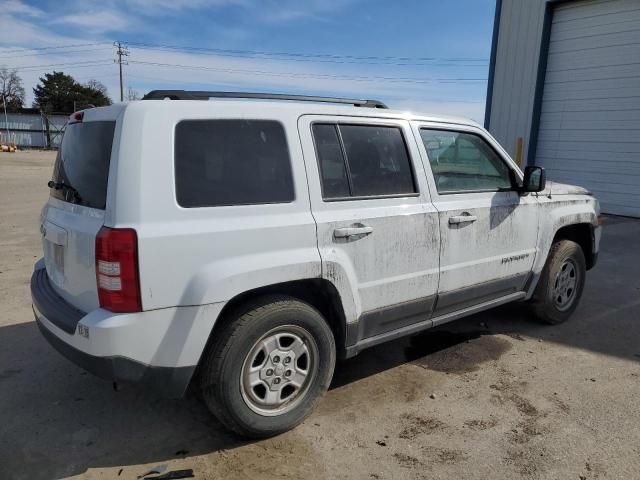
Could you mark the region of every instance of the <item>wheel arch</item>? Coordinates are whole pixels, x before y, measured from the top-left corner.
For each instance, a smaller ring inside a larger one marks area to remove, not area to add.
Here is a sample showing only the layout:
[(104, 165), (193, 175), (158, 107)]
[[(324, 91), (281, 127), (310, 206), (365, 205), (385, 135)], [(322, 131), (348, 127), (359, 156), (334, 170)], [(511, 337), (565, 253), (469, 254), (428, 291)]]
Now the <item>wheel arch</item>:
[(197, 385), (201, 368), (202, 361), (216, 334), (228, 322), (248, 309), (262, 298), (279, 295), (286, 296), (308, 303), (318, 310), (326, 320), (334, 336), (338, 356), (344, 355), (346, 340), (346, 319), (340, 295), (335, 285), (328, 280), (320, 278), (312, 278), (279, 283), (255, 288), (238, 294), (226, 303), (219, 315), (210, 333), (200, 357), (196, 370), (190, 382), (190, 386)]
[(557, 230), (554, 236), (552, 243), (553, 244), (560, 240), (569, 240), (579, 244), (585, 257), (587, 270), (591, 269), (594, 265), (595, 261), (594, 248), (594, 226), (590, 223), (578, 223), (574, 224), (566, 225)]
[(595, 233), (595, 227), (597, 223), (597, 213), (587, 205), (567, 201), (565, 202), (541, 204), (541, 212), (543, 216), (538, 236), (538, 249), (532, 270), (532, 274), (526, 290), (526, 300), (530, 299), (534, 293), (550, 251), (553, 244), (559, 240), (566, 239), (578, 243), (583, 251), (587, 265), (587, 270), (593, 267), (597, 259)]

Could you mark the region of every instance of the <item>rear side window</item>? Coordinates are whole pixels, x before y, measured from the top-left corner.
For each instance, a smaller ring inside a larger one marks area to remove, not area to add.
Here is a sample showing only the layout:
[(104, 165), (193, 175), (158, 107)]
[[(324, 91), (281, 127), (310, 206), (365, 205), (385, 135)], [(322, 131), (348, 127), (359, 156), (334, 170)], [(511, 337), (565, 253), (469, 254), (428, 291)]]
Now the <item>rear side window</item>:
[(400, 127), (361, 125), (313, 124), (314, 140), (320, 168), (323, 199), (333, 199), (351, 197), (371, 197), (412, 194), (417, 192), (405, 142)]
[(175, 175), (177, 200), (179, 205), (186, 208), (234, 205), (284, 203), (294, 201), (294, 192), (289, 153), (283, 126), (279, 122), (264, 120), (185, 120), (177, 124), (175, 135)]
[(57, 199), (98, 209), (105, 209), (106, 201), (109, 169), (115, 126), (115, 121), (96, 121), (92, 122), (70, 124), (66, 127), (63, 139), (57, 155), (52, 180), (57, 186), (51, 189), (51, 196)]

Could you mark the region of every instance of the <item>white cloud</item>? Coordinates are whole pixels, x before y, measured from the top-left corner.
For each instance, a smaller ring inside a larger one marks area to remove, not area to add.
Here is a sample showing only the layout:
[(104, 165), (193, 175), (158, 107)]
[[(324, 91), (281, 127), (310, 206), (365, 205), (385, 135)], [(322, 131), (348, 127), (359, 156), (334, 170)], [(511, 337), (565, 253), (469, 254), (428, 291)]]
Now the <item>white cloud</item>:
[(24, 15), (34, 17), (40, 17), (44, 15), (43, 11), (35, 7), (26, 4), (20, 0), (5, 0), (0, 8), (0, 14), (5, 15), (14, 15), (12, 14)]
[(65, 15), (54, 20), (53, 23), (57, 23), (68, 24), (83, 28), (95, 34), (101, 34), (107, 32), (124, 31), (130, 28), (133, 23), (130, 16), (116, 10), (102, 10), (100, 11), (94, 11), (90, 12)]
[(335, 12), (343, 9), (352, 4), (358, 0), (334, 0), (330, 1), (324, 0), (308, 0), (304, 2), (297, 0), (292, 0), (278, 1), (270, 0), (257, 3), (253, 6), (261, 15), (264, 20), (272, 22), (287, 22), (305, 18), (309, 18), (322, 19), (323, 15)]
[(194, 11), (222, 7), (239, 7), (251, 14), (254, 19), (268, 22), (283, 23), (298, 20), (304, 18), (311, 18), (322, 19), (321, 15), (341, 10), (359, 0), (122, 0), (118, 5), (128, 7), (139, 15), (150, 16), (161, 16), (171, 14), (177, 11), (190, 10)]
[(52, 45), (66, 45), (86, 42), (86, 40), (80, 40), (77, 36), (63, 35), (57, 34), (45, 28), (40, 25), (19, 17), (10, 15), (0, 15), (0, 44), (1, 48), (19, 48), (40, 47)]
[(135, 9), (142, 8), (141, 14), (154, 15), (160, 15), (167, 11), (185, 10), (186, 9), (194, 10), (211, 7), (240, 6), (246, 6), (252, 3), (250, 0), (124, 0), (122, 4)]

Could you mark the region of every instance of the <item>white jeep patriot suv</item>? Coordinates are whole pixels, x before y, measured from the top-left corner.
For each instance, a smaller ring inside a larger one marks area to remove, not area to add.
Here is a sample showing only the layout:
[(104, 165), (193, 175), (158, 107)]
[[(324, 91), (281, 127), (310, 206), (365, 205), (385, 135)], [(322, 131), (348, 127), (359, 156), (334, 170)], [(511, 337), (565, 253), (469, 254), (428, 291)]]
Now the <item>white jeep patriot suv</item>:
[(600, 239), (599, 202), (584, 189), (555, 183), (545, 188), (545, 171), (532, 165), (523, 172), (485, 130), (469, 120), (411, 114), (388, 110), (381, 102), (317, 97), (215, 92), (153, 91), (142, 101), (76, 112), (69, 121), (49, 185), (51, 196), (41, 215), (44, 258), (36, 263), (31, 282), (34, 316), (44, 336), (61, 353), (85, 369), (111, 381), (145, 383), (170, 396), (182, 396), (189, 386), (198, 388), (210, 410), (228, 427), (248, 437), (265, 437), (285, 431), (303, 421), (329, 386), (337, 357), (352, 357), (365, 348), (509, 302), (526, 300), (538, 318), (551, 324), (565, 321), (577, 307), (588, 271), (596, 261)]

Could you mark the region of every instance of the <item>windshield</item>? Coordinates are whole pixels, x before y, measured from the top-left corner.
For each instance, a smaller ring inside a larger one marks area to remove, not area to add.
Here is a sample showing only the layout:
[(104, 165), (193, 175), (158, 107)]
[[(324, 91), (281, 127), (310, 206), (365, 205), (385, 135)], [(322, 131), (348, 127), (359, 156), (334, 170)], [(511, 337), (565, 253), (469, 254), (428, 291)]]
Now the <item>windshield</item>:
[(115, 127), (115, 121), (97, 121), (93, 122), (71, 124), (67, 126), (55, 163), (52, 181), (60, 187), (51, 189), (51, 196), (64, 201), (98, 209), (105, 209), (110, 159)]

